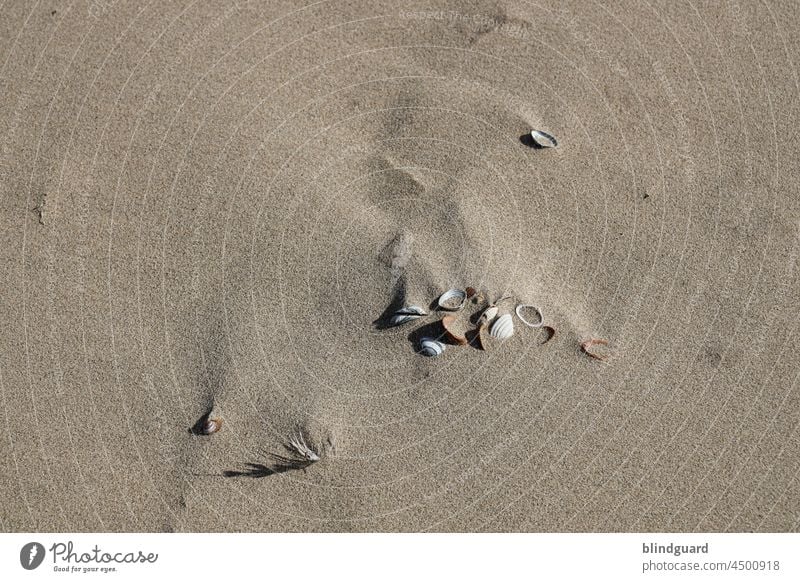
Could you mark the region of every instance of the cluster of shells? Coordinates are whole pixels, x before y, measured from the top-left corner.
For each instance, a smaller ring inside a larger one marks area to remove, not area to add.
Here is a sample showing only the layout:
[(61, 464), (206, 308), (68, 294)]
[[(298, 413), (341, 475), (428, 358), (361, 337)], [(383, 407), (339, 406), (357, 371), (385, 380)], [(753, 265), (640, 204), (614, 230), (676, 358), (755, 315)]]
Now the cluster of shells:
[[(441, 333), (436, 337), (422, 336), (419, 341), (419, 353), (424, 356), (433, 357), (441, 355), (448, 344), (465, 345), (471, 344), (480, 349), (487, 351), (494, 341), (502, 342), (513, 336), (515, 331), (514, 314), (521, 324), (534, 328), (546, 327), (548, 341), (554, 335), (553, 329), (544, 325), (544, 319), (541, 311), (538, 307), (528, 304), (519, 304), (513, 309), (512, 297), (501, 297), (493, 302), (486, 293), (470, 287), (464, 290), (451, 289), (443, 293), (436, 302), (436, 310), (442, 315), (440, 319)], [(399, 326), (428, 317), (428, 311), (417, 305), (408, 305), (399, 309), (390, 316), (389, 321), (390, 326)], [(468, 305), (472, 309), (464, 309)]]

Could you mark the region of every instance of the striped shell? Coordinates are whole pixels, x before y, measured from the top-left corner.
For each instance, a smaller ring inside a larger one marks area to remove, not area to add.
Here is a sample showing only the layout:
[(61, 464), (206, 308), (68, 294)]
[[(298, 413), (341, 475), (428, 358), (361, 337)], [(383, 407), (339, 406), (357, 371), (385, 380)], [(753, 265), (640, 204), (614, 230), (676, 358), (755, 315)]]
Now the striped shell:
[(493, 338), (504, 340), (512, 336), (514, 332), (513, 320), (511, 314), (505, 314), (500, 316), (491, 327), (490, 334)]
[(438, 356), (442, 354), (446, 345), (432, 338), (426, 337), (421, 339), (420, 344), (420, 354), (430, 357)]
[(215, 433), (219, 431), (222, 425), (222, 420), (214, 418), (207, 418), (203, 424), (201, 430), (202, 434), (206, 435), (210, 435)]
[(427, 315), (427, 313), (421, 307), (415, 306), (408, 306), (400, 309), (394, 313), (394, 314), (390, 319), (390, 324), (394, 326), (400, 325)]

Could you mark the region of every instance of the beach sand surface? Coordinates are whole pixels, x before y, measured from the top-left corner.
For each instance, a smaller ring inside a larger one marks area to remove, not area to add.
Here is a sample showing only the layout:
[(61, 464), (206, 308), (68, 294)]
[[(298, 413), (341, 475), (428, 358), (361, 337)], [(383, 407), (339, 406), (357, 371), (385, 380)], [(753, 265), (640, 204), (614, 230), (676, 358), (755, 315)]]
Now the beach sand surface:
[[(615, 3), (487, 1), (369, 2), (15, 2), (5, 3), (0, 24), (0, 318), (0, 530), (18, 531), (797, 531), (800, 526), (800, 402), (797, 311), (800, 210), (798, 153), (800, 18), (794, 2)], [(515, 321), (515, 335), (485, 347), (448, 345), (441, 357), (421, 357), (418, 343), (442, 315), (430, 307), (443, 290), (472, 286), (492, 300), (511, 295), (501, 314), (520, 302), (538, 305), (554, 337)], [(298, 430), (322, 459), (288, 470), (274, 461)], [(402, 303), (424, 306), (431, 315), (404, 326), (384, 329), (385, 315)], [(524, 138), (533, 127), (558, 136), (558, 148), (534, 150)], [(603, 362), (580, 351), (582, 341), (606, 339)], [(223, 421), (220, 432), (202, 436), (195, 428), (207, 415)]]

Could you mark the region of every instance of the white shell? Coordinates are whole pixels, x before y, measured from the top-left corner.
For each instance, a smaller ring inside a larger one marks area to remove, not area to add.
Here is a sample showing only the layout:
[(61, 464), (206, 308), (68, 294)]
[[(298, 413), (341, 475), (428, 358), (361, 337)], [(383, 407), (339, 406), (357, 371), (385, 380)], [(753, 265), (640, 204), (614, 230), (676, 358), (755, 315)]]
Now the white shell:
[(498, 314), (498, 307), (492, 305), (485, 310), (482, 315), (483, 319), (487, 323), (491, 322)]
[[(456, 289), (450, 289), (441, 295), (438, 300), (438, 304), (439, 308), (449, 311), (459, 311), (463, 306), (467, 296), (466, 292), (464, 290)], [(458, 300), (458, 304), (454, 306), (447, 303), (449, 301), (454, 299)]]
[(408, 306), (400, 309), (390, 318), (390, 324), (394, 326), (400, 325), (427, 315), (427, 313), (421, 307), (415, 306)]
[[(534, 305), (530, 304), (521, 304), (516, 307), (515, 312), (518, 318), (526, 325), (532, 328), (536, 328), (541, 327), (544, 323), (544, 319), (543, 314), (540, 308)], [(524, 308), (530, 308), (536, 311), (539, 317), (539, 321), (533, 323), (527, 320), (521, 313)]]
[(541, 148), (548, 148), (557, 146), (557, 141), (555, 137), (545, 132), (538, 130), (532, 130), (530, 135), (532, 139), (537, 146)]
[(441, 355), (445, 349), (445, 344), (432, 338), (426, 337), (421, 339), (420, 344), (420, 354), (427, 356), (432, 357)]
[(490, 329), (490, 335), (495, 338), (503, 340), (512, 336), (514, 332), (512, 317), (510, 314), (504, 314), (497, 319)]

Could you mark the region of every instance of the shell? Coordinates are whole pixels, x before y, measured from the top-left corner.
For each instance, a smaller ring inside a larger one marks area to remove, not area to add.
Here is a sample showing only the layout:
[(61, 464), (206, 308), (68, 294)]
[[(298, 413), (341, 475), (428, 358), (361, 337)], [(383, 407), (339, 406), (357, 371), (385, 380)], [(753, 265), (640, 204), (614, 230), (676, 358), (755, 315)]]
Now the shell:
[(555, 337), (556, 331), (553, 327), (545, 325), (539, 328), (539, 335), (544, 338), (540, 341), (538, 345), (544, 345)]
[(512, 336), (514, 332), (514, 328), (512, 318), (510, 314), (505, 314), (500, 316), (491, 327), (490, 334), (493, 338), (504, 340)]
[(427, 312), (419, 306), (408, 306), (402, 308), (395, 312), (393, 316), (390, 319), (390, 324), (394, 326), (400, 325), (419, 318), (426, 316)]
[(445, 344), (432, 338), (426, 337), (421, 339), (420, 344), (420, 353), (425, 356), (432, 357), (441, 355), (445, 349)]
[(487, 323), (491, 322), (498, 314), (498, 309), (495, 305), (491, 305), (483, 312), (481, 316), (484, 322)]
[[(543, 314), (540, 308), (534, 305), (530, 304), (520, 304), (515, 308), (515, 312), (518, 318), (526, 325), (532, 328), (536, 328), (541, 327), (544, 323), (544, 319)], [(539, 317), (539, 321), (533, 323), (527, 320), (522, 314), (523, 308), (530, 308), (536, 311)]]
[(608, 348), (609, 344), (608, 340), (596, 338), (591, 338), (580, 343), (581, 351), (593, 359), (601, 361), (607, 361), (612, 355), (610, 351), (606, 350), (602, 351), (592, 349), (596, 346), (600, 346), (603, 348)]
[(448, 338), (452, 341), (460, 345), (466, 345), (468, 341), (465, 335), (460, 335), (455, 329), (456, 316), (451, 315), (447, 315), (442, 318), (441, 322)]
[(222, 419), (211, 418), (206, 419), (201, 428), (201, 432), (205, 435), (209, 435), (213, 434), (217, 432), (221, 429), (222, 423)]
[[(459, 311), (463, 306), (467, 296), (466, 292), (460, 289), (450, 289), (441, 295), (438, 300), (438, 305), (440, 309), (451, 311)], [(454, 306), (454, 305), (447, 303), (452, 300), (458, 300), (458, 304)]]
[(545, 148), (556, 147), (558, 142), (555, 137), (548, 133), (538, 130), (533, 129), (530, 134), (533, 141), (537, 147), (541, 148)]

